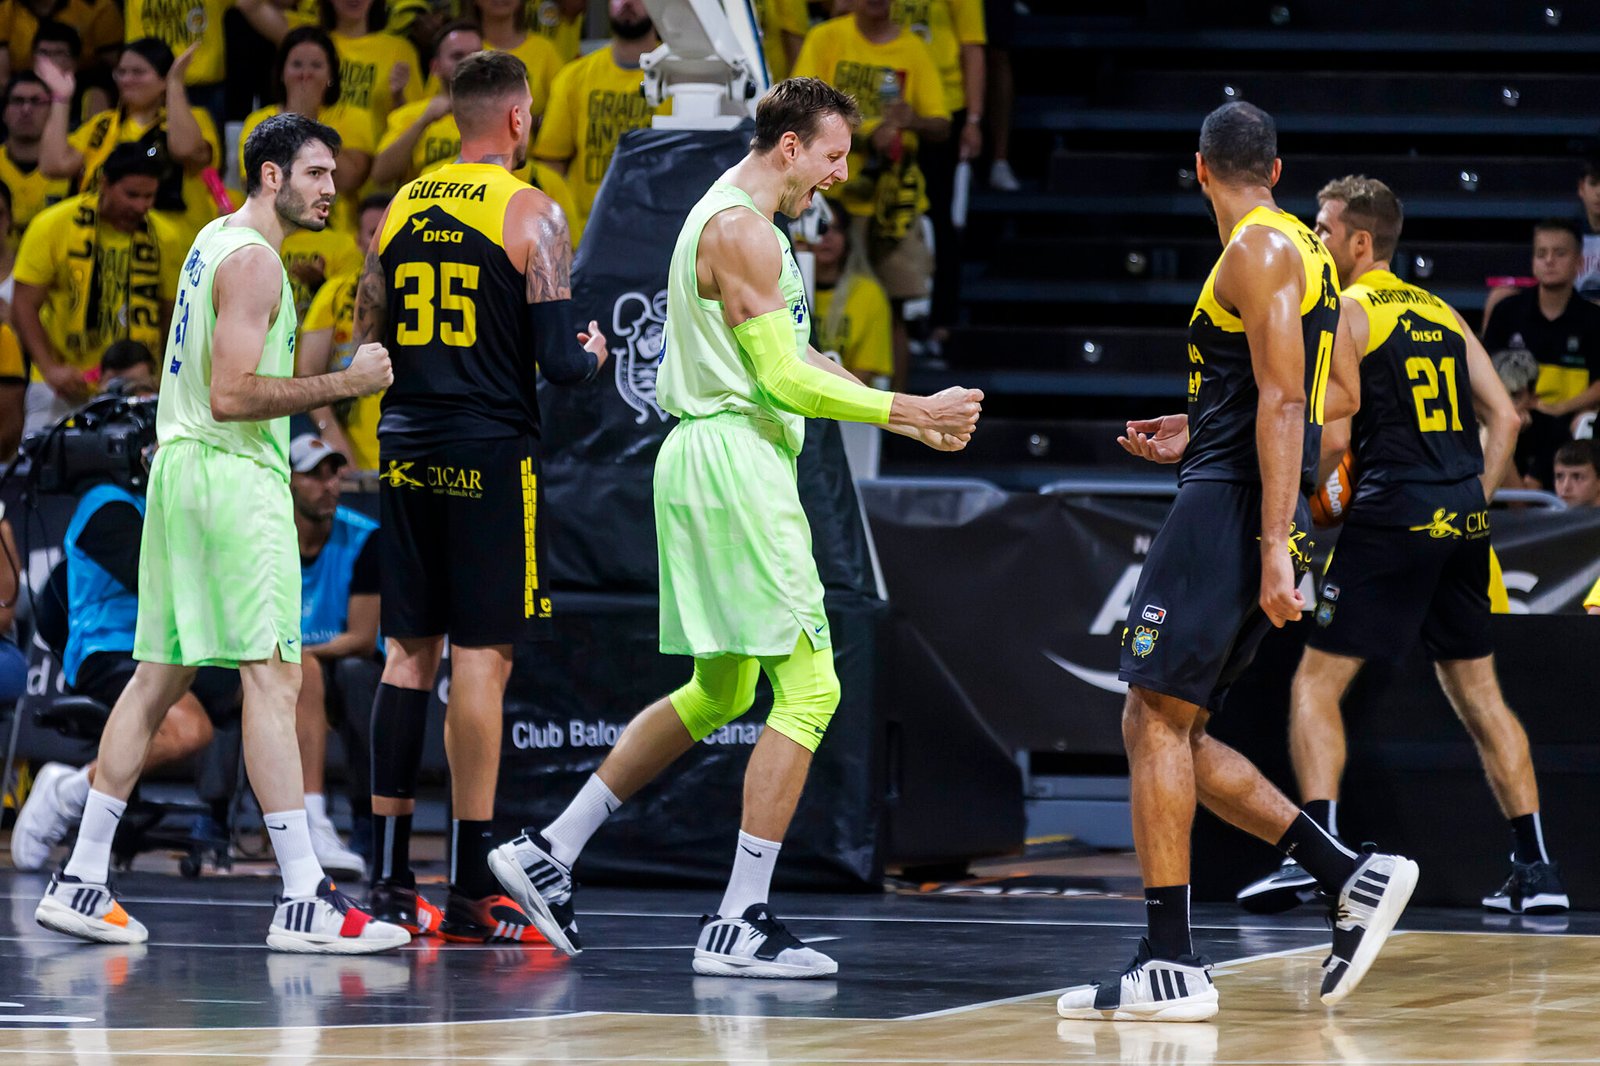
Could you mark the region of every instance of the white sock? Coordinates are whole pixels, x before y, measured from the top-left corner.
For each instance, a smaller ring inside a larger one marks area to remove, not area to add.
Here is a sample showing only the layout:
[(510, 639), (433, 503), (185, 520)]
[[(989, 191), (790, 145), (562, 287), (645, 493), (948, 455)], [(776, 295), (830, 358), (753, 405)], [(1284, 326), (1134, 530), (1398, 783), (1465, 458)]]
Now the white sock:
[(764, 840), (740, 831), (733, 870), (718, 913), (723, 918), (740, 917), (752, 904), (768, 902), (771, 880), (781, 843)]
[(79, 819), (83, 816), (91, 787), (88, 768), (86, 765), (73, 774), (60, 779), (57, 786), (56, 795), (62, 809), (71, 819)]
[(320, 793), (306, 793), (304, 798), (307, 813), (311, 821), (328, 821), (325, 796)]
[(597, 775), (591, 774), (578, 794), (558, 818), (542, 830), (554, 858), (570, 868), (589, 839), (605, 820), (620, 807), (621, 803)]
[(106, 884), (108, 877), (112, 842), (119, 822), (128, 804), (91, 788), (86, 801), (76, 843), (64, 872), (90, 884)]
[(306, 809), (264, 814), (264, 819), (283, 878), (284, 896), (299, 899), (313, 897), (325, 873), (314, 853), (310, 837)]

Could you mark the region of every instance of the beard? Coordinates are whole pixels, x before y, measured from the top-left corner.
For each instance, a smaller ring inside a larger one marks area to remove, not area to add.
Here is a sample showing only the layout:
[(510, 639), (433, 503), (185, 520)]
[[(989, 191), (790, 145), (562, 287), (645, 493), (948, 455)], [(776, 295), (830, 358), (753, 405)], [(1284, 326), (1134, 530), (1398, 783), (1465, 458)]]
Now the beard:
[(317, 218), (311, 206), (302, 195), (286, 184), (279, 191), (274, 202), (275, 211), (284, 223), (295, 228), (313, 231), (323, 231), (328, 223), (328, 216)]
[(633, 22), (623, 21), (612, 17), (610, 21), (610, 27), (612, 35), (622, 40), (629, 41), (639, 40), (653, 31), (653, 25), (650, 19), (646, 18)]
[(526, 141), (521, 141), (514, 147), (512, 155), (512, 165), (510, 169), (514, 171), (522, 169), (528, 163), (529, 149)]

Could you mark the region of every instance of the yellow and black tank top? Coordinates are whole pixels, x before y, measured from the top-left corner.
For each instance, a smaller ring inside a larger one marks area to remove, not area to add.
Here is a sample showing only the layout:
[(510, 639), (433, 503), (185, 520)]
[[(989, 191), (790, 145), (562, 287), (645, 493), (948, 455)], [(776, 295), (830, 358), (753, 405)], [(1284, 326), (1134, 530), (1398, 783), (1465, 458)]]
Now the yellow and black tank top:
[(1365, 312), (1369, 336), (1360, 364), (1361, 405), (1352, 422), (1357, 486), (1351, 513), (1369, 520), (1378, 516), (1407, 484), (1438, 485), (1476, 477), (1482, 472), (1483, 458), (1472, 399), (1465, 338), (1454, 314), (1443, 300), (1423, 289), (1407, 284), (1387, 270), (1370, 270), (1343, 292)]
[[(1190, 439), (1179, 467), (1179, 482), (1198, 480), (1260, 483), (1256, 436), (1258, 392), (1243, 320), (1220, 304), (1213, 290), (1221, 256), (1205, 283), (1190, 320), (1187, 349), (1189, 362), (1188, 405)], [(1305, 348), (1305, 382), (1307, 421), (1304, 428), (1301, 492), (1309, 494), (1315, 486), (1327, 385), (1339, 312), (1337, 269), (1319, 238), (1293, 215), (1264, 206), (1253, 209), (1235, 226), (1229, 238), (1230, 246), (1248, 226), (1264, 225), (1288, 236), (1300, 255), (1305, 274), (1305, 290), (1299, 309)]]
[(457, 163), (443, 166), (399, 188), (378, 244), (387, 294), (386, 343), (393, 363), (394, 381), (384, 395), (378, 433), (383, 447), (428, 448), (464, 441), (539, 434), (534, 347), (523, 270), (511, 263), (505, 247), (504, 225), (510, 198), (529, 187), (498, 165)]

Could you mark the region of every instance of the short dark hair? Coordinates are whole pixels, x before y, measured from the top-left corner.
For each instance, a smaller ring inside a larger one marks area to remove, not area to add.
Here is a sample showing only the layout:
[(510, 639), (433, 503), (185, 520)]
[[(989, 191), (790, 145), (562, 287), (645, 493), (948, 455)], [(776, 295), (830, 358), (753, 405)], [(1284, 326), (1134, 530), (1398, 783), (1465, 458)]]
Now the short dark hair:
[(1334, 200), (1344, 203), (1343, 219), (1348, 227), (1368, 231), (1373, 237), (1374, 259), (1387, 260), (1393, 256), (1403, 226), (1403, 205), (1391, 189), (1381, 181), (1360, 175), (1350, 175), (1329, 182), (1318, 193), (1318, 205)]
[[(384, 30), (387, 18), (387, 4), (374, 2), (368, 8), (366, 29), (368, 33), (375, 33)], [(319, 0), (319, 20), (323, 28), (331, 31), (337, 26), (337, 15), (330, 0)]]
[(1585, 158), (1582, 169), (1581, 177), (1600, 182), (1600, 151), (1592, 151)]
[(1598, 455), (1593, 440), (1573, 440), (1562, 445), (1555, 453), (1554, 464), (1564, 466), (1579, 466), (1588, 465), (1600, 476), (1600, 455)]
[(432, 38), (430, 48), (431, 55), (436, 57), (446, 37), (455, 32), (470, 32), (476, 34), (482, 39), (483, 31), (479, 23), (471, 19), (465, 18), (454, 18), (441, 25)]
[(1235, 101), (1221, 106), (1207, 116), (1200, 131), (1199, 154), (1220, 179), (1229, 182), (1246, 179), (1270, 185), (1273, 162), (1278, 158), (1275, 123), (1270, 115), (1254, 105), (1244, 101)]
[(322, 100), (323, 106), (330, 107), (338, 103), (341, 95), (340, 60), (335, 46), (327, 32), (320, 27), (308, 25), (297, 27), (286, 34), (280, 43), (273, 70), (271, 87), (274, 99), (280, 103), (286, 102), (286, 89), (283, 78), (290, 52), (301, 44), (311, 43), (319, 47), (324, 53), (330, 68), (331, 76), (329, 86), (325, 89)]
[(162, 148), (140, 142), (126, 142), (114, 148), (101, 166), (100, 174), (103, 185), (111, 185), (133, 176), (146, 177), (160, 180), (168, 175), (169, 162)]
[(457, 66), (449, 86), (452, 108), (464, 138), (477, 131), (468, 129), (480, 118), (475, 112), (479, 105), (499, 100), (519, 90), (528, 91), (527, 69), (521, 60), (509, 52), (497, 51), (483, 51), (470, 56)]
[(138, 56), (152, 67), (160, 77), (165, 78), (174, 63), (175, 58), (170, 46), (162, 39), (155, 37), (143, 37), (127, 43), (122, 47), (121, 54), (132, 53)]
[(1571, 236), (1577, 247), (1581, 250), (1583, 243), (1583, 235), (1577, 224), (1570, 219), (1550, 217), (1538, 221), (1533, 228), (1533, 233), (1536, 238), (1539, 233), (1552, 232), (1562, 232)]
[(751, 149), (762, 153), (776, 147), (784, 132), (793, 131), (804, 145), (809, 145), (817, 136), (823, 118), (829, 114), (839, 115), (853, 130), (861, 124), (861, 114), (855, 99), (818, 78), (798, 77), (781, 81), (768, 90), (757, 103), (755, 133), (750, 143)]
[(77, 29), (66, 23), (52, 19), (43, 19), (38, 22), (31, 49), (35, 51), (40, 42), (53, 42), (67, 44), (74, 55), (79, 55), (82, 51), (82, 38)]
[(392, 194), (381, 192), (375, 192), (363, 197), (357, 208), (357, 217), (369, 210), (376, 209), (387, 209), (392, 200)]
[(108, 378), (138, 365), (155, 365), (155, 358), (150, 350), (143, 342), (124, 338), (116, 341), (107, 347), (100, 360), (100, 366), (103, 376)]
[(50, 93), (48, 87), (38, 75), (31, 70), (23, 70), (13, 74), (6, 88), (6, 99), (8, 103), (12, 93), (18, 86), (26, 84), (35, 85), (48, 94)]
[(336, 155), (342, 146), (340, 135), (332, 128), (293, 112), (286, 112), (264, 119), (250, 134), (242, 147), (247, 196), (251, 196), (260, 188), (262, 168), (268, 162), (275, 164), (288, 173), (300, 151), (310, 141), (321, 141)]

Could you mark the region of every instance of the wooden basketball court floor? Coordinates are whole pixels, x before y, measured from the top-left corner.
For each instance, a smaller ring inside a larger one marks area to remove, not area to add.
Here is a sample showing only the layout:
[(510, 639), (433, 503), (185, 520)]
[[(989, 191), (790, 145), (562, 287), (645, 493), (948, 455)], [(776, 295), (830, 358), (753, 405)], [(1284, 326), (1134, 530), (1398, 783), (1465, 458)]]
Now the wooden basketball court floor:
[(688, 966), (699, 913), (717, 899), (705, 891), (584, 889), (577, 900), (586, 953), (569, 961), (546, 949), (425, 944), (375, 958), (299, 957), (270, 954), (262, 944), (275, 879), (211, 878), (194, 881), (136, 871), (119, 882), (124, 901), (151, 929), (151, 943), (135, 948), (82, 945), (41, 930), (31, 918), (43, 878), (0, 871), (0, 1063), (493, 1063), (966, 1064), (1146, 1063), (1179, 1066), (1282, 1063), (1496, 1064), (1600, 1062), (1600, 914), (1556, 919), (1495, 918), (1471, 911), (1413, 910), (1360, 990), (1338, 1009), (1324, 1009), (1315, 997), (1327, 933), (1317, 913), (1256, 918), (1219, 904), (1196, 907), (1197, 945), (1215, 960), (1223, 1010), (1213, 1022), (1193, 1024), (1059, 1022), (1053, 992), (1085, 978), (1110, 976), (1128, 960), (1143, 928), (1140, 900), (1059, 897), (779, 896), (778, 908), (797, 933), (835, 955), (842, 969), (835, 981), (767, 982), (695, 977)]

